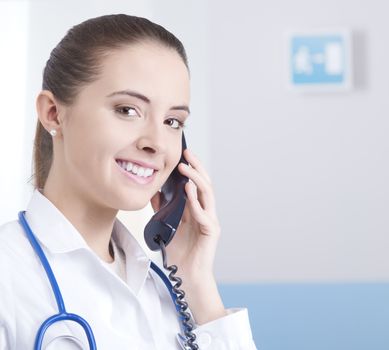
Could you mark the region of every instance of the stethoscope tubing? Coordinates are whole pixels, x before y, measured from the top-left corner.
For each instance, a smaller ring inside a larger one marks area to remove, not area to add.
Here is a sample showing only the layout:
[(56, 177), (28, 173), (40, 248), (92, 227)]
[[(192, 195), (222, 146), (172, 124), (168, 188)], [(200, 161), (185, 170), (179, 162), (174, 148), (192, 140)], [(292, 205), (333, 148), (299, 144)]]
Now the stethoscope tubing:
[[(58, 314), (53, 315), (43, 322), (38, 331), (35, 339), (34, 350), (41, 350), (44, 336), (48, 328), (54, 323), (62, 321), (72, 321), (77, 323), (82, 326), (87, 337), (90, 350), (95, 350), (97, 349), (94, 335), (92, 329), (86, 320), (80, 316), (66, 311), (65, 304), (58, 284), (47, 258), (30, 227), (25, 216), (25, 211), (20, 211), (18, 214), (19, 220), (26, 234), (29, 241), (39, 258), (44, 268), (54, 294), (58, 308)], [(167, 277), (159, 267), (152, 261), (150, 266), (160, 277), (166, 286), (169, 292), (177, 311), (180, 311), (176, 302), (177, 298), (176, 294), (173, 291), (173, 286)]]
[(72, 321), (80, 324), (83, 328), (87, 337), (90, 350), (95, 350), (97, 349), (94, 335), (92, 330), (87, 321), (78, 315), (66, 312), (65, 304), (58, 284), (50, 265), (43, 251), (29, 225), (25, 217), (25, 211), (20, 211), (18, 215), (20, 221), (33, 248), (37, 254), (44, 268), (52, 288), (58, 307), (58, 313), (50, 317), (42, 323), (37, 333), (34, 346), (34, 350), (41, 350), (44, 336), (48, 328), (54, 323), (62, 321)]

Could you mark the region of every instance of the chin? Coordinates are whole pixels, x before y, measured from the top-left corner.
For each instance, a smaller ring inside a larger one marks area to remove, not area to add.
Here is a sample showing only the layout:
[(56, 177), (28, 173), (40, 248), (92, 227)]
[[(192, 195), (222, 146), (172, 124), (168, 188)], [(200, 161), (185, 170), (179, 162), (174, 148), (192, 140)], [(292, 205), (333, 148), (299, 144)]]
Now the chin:
[(139, 200), (130, 200), (132, 201), (127, 200), (121, 203), (120, 207), (119, 205), (119, 210), (128, 211), (135, 211), (140, 210), (146, 207), (150, 201), (151, 200), (141, 200), (137, 199)]

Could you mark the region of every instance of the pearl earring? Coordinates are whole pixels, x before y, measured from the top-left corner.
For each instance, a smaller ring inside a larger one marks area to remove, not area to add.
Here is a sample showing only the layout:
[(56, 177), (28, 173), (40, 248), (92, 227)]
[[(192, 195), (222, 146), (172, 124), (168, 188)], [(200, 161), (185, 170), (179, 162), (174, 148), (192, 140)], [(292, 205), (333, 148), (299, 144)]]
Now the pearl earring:
[(52, 129), (50, 132), (50, 133), (53, 137), (56, 136), (57, 132), (55, 129)]

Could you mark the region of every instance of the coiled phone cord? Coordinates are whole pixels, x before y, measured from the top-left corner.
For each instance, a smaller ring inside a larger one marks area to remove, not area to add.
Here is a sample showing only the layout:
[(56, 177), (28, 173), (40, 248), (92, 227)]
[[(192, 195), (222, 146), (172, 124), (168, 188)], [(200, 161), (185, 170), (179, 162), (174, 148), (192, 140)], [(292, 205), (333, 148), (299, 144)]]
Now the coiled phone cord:
[(199, 348), (195, 341), (197, 336), (192, 332), (194, 327), (191, 321), (191, 315), (186, 311), (188, 307), (188, 303), (184, 300), (185, 292), (179, 288), (182, 284), (182, 279), (176, 276), (175, 275), (178, 269), (176, 265), (167, 266), (167, 258), (165, 245), (162, 239), (157, 236), (156, 239), (159, 244), (161, 248), (162, 255), (163, 261), (163, 266), (166, 270), (170, 271), (169, 278), (172, 283), (172, 290), (176, 297), (176, 304), (178, 307), (177, 312), (179, 313), (182, 324), (184, 329), (184, 333), (187, 339), (185, 345), (188, 350), (198, 350)]

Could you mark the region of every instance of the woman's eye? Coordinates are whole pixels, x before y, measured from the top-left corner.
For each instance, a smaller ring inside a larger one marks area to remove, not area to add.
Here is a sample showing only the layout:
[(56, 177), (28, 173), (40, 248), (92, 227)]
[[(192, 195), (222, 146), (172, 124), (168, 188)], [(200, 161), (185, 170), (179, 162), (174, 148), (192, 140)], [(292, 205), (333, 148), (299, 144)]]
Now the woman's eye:
[(171, 118), (167, 119), (167, 121), (168, 125), (172, 126), (173, 129), (180, 129), (185, 127), (184, 123), (177, 119), (173, 118)]
[[(132, 107), (126, 106), (121, 106), (123, 107), (118, 107), (114, 110), (118, 113), (122, 115), (134, 117), (139, 115), (136, 109)], [(185, 127), (185, 124), (178, 119), (174, 118), (170, 118), (166, 120), (166, 123), (174, 129), (181, 129)]]
[(130, 107), (126, 106), (122, 106), (124, 107), (120, 107), (116, 108), (116, 111), (120, 114), (122, 114), (130, 116), (134, 116), (138, 115), (138, 114), (135, 108)]

